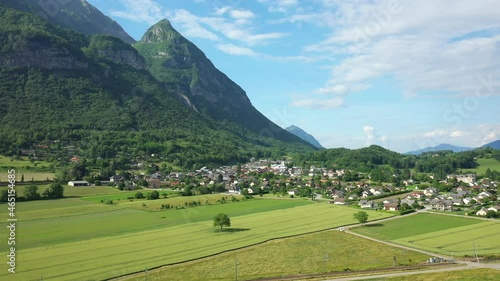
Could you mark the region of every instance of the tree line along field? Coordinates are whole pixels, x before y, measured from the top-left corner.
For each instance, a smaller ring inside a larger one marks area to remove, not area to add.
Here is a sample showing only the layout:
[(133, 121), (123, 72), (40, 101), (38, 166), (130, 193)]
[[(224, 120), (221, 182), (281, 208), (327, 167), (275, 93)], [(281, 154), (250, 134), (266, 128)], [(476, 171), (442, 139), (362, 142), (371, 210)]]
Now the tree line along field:
[[(137, 202), (122, 202), (118, 204), (109, 205), (73, 198), (50, 201), (19, 202), (16, 210), (18, 218), (17, 251), (18, 272), (14, 275), (7, 275), (7, 270), (0, 272), (0, 279), (19, 280), (45, 279), (50, 280), (77, 280), (104, 279), (150, 268), (205, 257), (225, 251), (260, 243), (275, 238), (295, 235), (333, 228), (337, 226), (355, 223), (352, 215), (358, 210), (321, 203), (315, 203), (305, 200), (287, 200), (255, 199), (224, 204), (216, 204), (176, 210), (159, 210), (155, 211), (141, 210), (129, 205)], [(215, 232), (212, 223), (213, 215), (223, 212), (230, 216), (232, 225), (229, 231)], [(386, 213), (372, 211), (369, 219), (378, 219), (392, 216)], [(178, 198), (157, 199), (154, 204), (173, 200)], [(1, 255), (6, 254), (7, 249), (5, 245), (0, 245)], [(1, 232), (0, 239), (5, 240), (8, 232)], [(185, 199), (196, 200), (196, 195)], [(1, 223), (0, 227), (5, 229), (5, 223)], [(145, 200), (145, 204), (152, 202)], [(3, 203), (0, 207), (7, 207)]]
[[(397, 257), (398, 263), (402, 265), (415, 265), (428, 259), (427, 255), (397, 248), (374, 242), (335, 230), (321, 232), (276, 240), (247, 248), (218, 255), (204, 259), (165, 267), (147, 273), (147, 279), (151, 281), (156, 280), (167, 280), (176, 281), (189, 280), (193, 281), (216, 280), (224, 281), (235, 280), (236, 270), (236, 261), (238, 264), (238, 280), (256, 279), (260, 278), (331, 272), (336, 272), (386, 268), (393, 267), (394, 262), (393, 257)], [(145, 280), (146, 274), (142, 273), (131, 277), (118, 278), (118, 280), (136, 281)]]
[(377, 224), (357, 228), (352, 231), (382, 240), (394, 242), (403, 245), (441, 254), (448, 256), (474, 256), (474, 246), (479, 256), (500, 256), (500, 223), (497, 221), (490, 221), (453, 216), (433, 214), (417, 214), (419, 215), (405, 217)]

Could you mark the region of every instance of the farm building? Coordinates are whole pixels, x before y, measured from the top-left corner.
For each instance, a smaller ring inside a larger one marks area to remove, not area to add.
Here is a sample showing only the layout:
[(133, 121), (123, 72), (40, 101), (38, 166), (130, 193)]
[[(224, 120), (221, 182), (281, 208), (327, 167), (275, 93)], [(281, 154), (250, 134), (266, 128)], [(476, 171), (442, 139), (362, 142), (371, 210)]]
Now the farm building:
[(81, 186), (88, 186), (90, 185), (89, 182), (85, 181), (69, 181), (68, 184), (68, 186), (74, 186), (72, 187)]

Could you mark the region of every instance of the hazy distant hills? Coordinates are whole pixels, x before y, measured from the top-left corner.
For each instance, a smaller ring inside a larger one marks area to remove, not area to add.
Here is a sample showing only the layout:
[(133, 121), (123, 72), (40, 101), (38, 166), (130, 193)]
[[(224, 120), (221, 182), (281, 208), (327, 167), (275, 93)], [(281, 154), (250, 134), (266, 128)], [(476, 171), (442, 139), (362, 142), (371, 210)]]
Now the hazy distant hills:
[(497, 140), (482, 146), (481, 148), (487, 148), (487, 147), (495, 149), (500, 150), (500, 140)]
[[(460, 152), (469, 151), (475, 149), (475, 148), (457, 146), (449, 144), (440, 144), (440, 145), (433, 147), (429, 147), (422, 149), (405, 153), (405, 154), (416, 155), (417, 155), (428, 152), (444, 151), (446, 150), (456, 152)], [(500, 140), (498, 140), (482, 146), (479, 148), (485, 148), (489, 147), (495, 149), (500, 149)]]
[(314, 146), (318, 148), (323, 148), (323, 146), (311, 135), (306, 132), (300, 128), (296, 126), (293, 125), (285, 129), (287, 130), (287, 131), (293, 134), (306, 141)]

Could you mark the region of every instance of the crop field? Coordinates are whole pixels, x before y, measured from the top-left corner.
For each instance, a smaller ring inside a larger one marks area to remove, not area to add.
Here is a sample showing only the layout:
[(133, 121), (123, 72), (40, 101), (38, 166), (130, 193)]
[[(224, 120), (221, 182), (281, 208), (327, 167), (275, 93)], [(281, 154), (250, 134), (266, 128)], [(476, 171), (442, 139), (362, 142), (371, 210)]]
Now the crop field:
[[(175, 281), (190, 280), (194, 281), (215, 280), (227, 281), (235, 280), (236, 268), (236, 261), (238, 265), (238, 280), (254, 279), (270, 277), (329, 272), (353, 270), (375, 269), (392, 267), (394, 256), (401, 264), (408, 265), (418, 264), (428, 259), (426, 255), (380, 244), (335, 230), (327, 231), (271, 241), (263, 244), (231, 252), (218, 255), (204, 259), (171, 266), (148, 272), (148, 280), (168, 280)], [(128, 281), (132, 280), (136, 281), (145, 280), (145, 273), (131, 277), (122, 279)]]
[[(259, 199), (181, 209), (154, 211), (140, 210), (126, 206), (137, 202), (126, 202), (110, 205), (86, 201), (76, 198), (52, 201), (53, 205), (48, 201), (20, 202), (17, 207), (18, 220), (17, 245), (17, 273), (9, 276), (6, 270), (0, 271), (0, 280), (38, 280), (43, 276), (43, 280), (76, 280), (103, 279), (164, 265), (205, 257), (226, 251), (259, 243), (275, 238), (284, 237), (328, 229), (343, 225), (355, 223), (353, 216), (355, 209), (311, 202), (306, 200), (283, 200)], [(221, 212), (228, 214), (231, 219), (231, 228), (221, 232), (215, 232), (212, 223), (213, 216)], [(369, 219), (378, 219), (390, 216), (390, 214), (372, 211)], [(5, 243), (0, 246), (0, 255), (6, 254), (7, 247)], [(7, 237), (7, 231), (0, 232), (0, 240), (4, 241)], [(5, 229), (5, 223), (0, 223), (0, 228)], [(171, 200), (177, 198), (168, 198), (155, 201)], [(188, 201), (197, 197), (186, 197)], [(0, 208), (6, 208), (6, 204), (1, 204)], [(147, 204), (153, 201), (143, 201)]]
[(355, 232), (379, 239), (393, 242), (407, 246), (451, 256), (474, 256), (474, 247), (479, 255), (500, 255), (500, 222), (496, 221), (487, 221), (475, 219), (432, 214), (419, 214), (417, 215), (389, 221), (383, 223), (354, 229)]

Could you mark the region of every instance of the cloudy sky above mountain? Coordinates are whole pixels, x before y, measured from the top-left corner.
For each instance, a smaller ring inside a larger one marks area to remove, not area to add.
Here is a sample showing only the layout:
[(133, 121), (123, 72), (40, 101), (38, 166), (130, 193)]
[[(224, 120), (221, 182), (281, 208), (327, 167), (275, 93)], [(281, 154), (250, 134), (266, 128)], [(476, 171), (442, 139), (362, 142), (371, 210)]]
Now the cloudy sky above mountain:
[(216, 66), (244, 88), (255, 107), (283, 128), (295, 124), (314, 136), (326, 147), (342, 147), (357, 148), (372, 144), (378, 144), (393, 150), (404, 152), (445, 143), (475, 147), (500, 138), (500, 20), (500, 3), (496, 1), (442, 0), (405, 1), (275, 0), (86, 0), (117, 21), (134, 39), (139, 39), (149, 26), (167, 17), (174, 27), (203, 50)]

